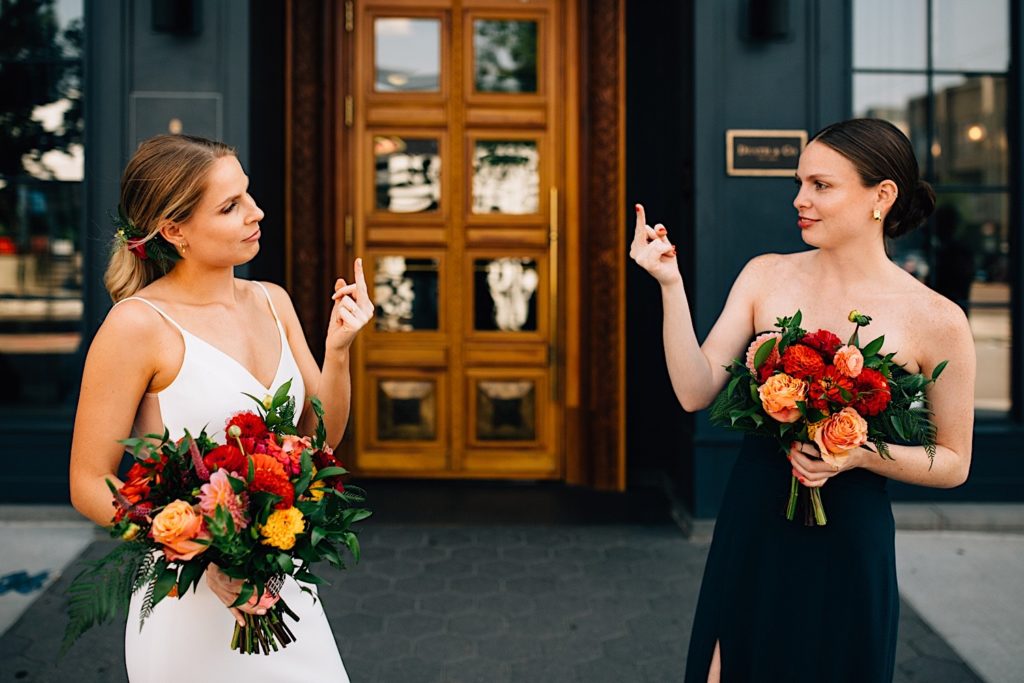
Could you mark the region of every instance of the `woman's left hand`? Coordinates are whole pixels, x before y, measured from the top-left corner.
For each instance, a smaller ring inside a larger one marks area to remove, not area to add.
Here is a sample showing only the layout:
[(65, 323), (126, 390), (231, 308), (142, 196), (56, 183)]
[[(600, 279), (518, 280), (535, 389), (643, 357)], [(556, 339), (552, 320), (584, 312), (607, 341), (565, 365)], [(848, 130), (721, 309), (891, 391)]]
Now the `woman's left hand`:
[(332, 297), (334, 304), (330, 318), (326, 341), (327, 351), (344, 351), (350, 347), (357, 333), (373, 318), (375, 307), (369, 295), (364, 275), (362, 259), (357, 257), (354, 265), (355, 283), (350, 285), (343, 279), (337, 279)]
[(791, 463), (794, 476), (798, 478), (801, 483), (808, 487), (821, 487), (830, 479), (843, 471), (856, 467), (855, 453), (851, 451), (846, 455), (837, 457), (835, 466), (826, 462), (820, 458), (820, 451), (815, 444), (799, 442), (792, 442), (787, 456)]

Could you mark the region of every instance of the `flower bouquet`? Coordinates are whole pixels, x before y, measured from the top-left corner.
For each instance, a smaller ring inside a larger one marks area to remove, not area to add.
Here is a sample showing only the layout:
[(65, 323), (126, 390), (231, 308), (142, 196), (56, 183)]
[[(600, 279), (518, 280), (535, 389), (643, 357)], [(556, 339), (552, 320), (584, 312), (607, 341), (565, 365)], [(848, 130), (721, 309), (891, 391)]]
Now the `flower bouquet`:
[(302, 583), (323, 583), (311, 570), (321, 560), (344, 569), (343, 547), (358, 561), (359, 544), (352, 526), (371, 514), (359, 505), (363, 500), (362, 491), (343, 485), (342, 476), (347, 473), (326, 443), (322, 404), (314, 397), (309, 400), (318, 420), (314, 437), (299, 437), (294, 426), (295, 400), (289, 395), (290, 381), (263, 399), (253, 397), (258, 412), (239, 412), (226, 422), (227, 444), (213, 443), (203, 430), (194, 438), (187, 430), (183, 439), (172, 441), (167, 433), (122, 441), (135, 459), (121, 488), (107, 481), (114, 496), (115, 511), (111, 534), (126, 541), (78, 575), (68, 589), (70, 619), (62, 646), (65, 651), (89, 627), (124, 615), (134, 592), (145, 589), (139, 627), (165, 597), (181, 597), (198, 583), (212, 562), (229, 577), (245, 580), (234, 607), (258, 605), (267, 611), (262, 615), (244, 614), (245, 626), (235, 625), (230, 647), (246, 654), (275, 651), (295, 640), (285, 618), (299, 619), (278, 595), (287, 575)]
[[(884, 335), (861, 346), (858, 330), (869, 324), (872, 318), (852, 310), (847, 319), (856, 326), (846, 345), (831, 331), (819, 330), (810, 334), (800, 328), (802, 315), (798, 310), (793, 316), (776, 320), (778, 331), (759, 334), (749, 346), (744, 360), (734, 359), (726, 368), (732, 378), (710, 407), (710, 420), (716, 425), (777, 439), (784, 454), (793, 440), (816, 444), (823, 460), (836, 466), (852, 449), (863, 446), (891, 460), (888, 442), (922, 444), (932, 462), (935, 455), (935, 430), (923, 391), (942, 373), (947, 361), (938, 364), (929, 377), (909, 372), (893, 361), (894, 353), (881, 354)], [(819, 488), (802, 487), (794, 475), (784, 515), (791, 521), (795, 518), (799, 500), (803, 502), (805, 524), (821, 526), (827, 522)]]

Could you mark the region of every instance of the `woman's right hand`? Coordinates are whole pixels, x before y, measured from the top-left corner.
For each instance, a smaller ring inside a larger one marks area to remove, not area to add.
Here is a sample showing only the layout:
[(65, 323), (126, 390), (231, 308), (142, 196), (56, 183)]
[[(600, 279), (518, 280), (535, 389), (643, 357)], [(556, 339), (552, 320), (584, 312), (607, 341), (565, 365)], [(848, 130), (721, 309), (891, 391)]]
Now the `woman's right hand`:
[(636, 204), (636, 228), (629, 255), (639, 265), (647, 271), (663, 286), (681, 281), (681, 276), (676, 258), (676, 247), (668, 240), (666, 228), (660, 223), (653, 227), (646, 224), (645, 212), (642, 205)]
[(210, 589), (225, 605), (234, 616), (239, 626), (245, 627), (244, 613), (259, 615), (266, 614), (267, 609), (275, 603), (278, 598), (265, 593), (257, 603), (255, 594), (245, 605), (238, 607), (230, 607), (239, 598), (244, 580), (229, 577), (215, 564), (211, 562), (206, 572), (207, 583)]

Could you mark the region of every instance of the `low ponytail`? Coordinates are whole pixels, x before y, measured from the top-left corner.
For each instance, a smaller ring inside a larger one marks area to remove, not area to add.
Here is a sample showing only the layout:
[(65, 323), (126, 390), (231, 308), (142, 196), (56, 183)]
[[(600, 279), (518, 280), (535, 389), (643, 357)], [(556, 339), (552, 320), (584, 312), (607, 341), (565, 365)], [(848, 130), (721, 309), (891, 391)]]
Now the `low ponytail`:
[(117, 222), (118, 232), (103, 281), (114, 303), (128, 297), (170, 271), (178, 257), (173, 246), (167, 243), (159, 232), (164, 221), (184, 222), (189, 219), (202, 198), (208, 171), (216, 159), (234, 154), (234, 150), (223, 143), (187, 135), (159, 135), (142, 142), (125, 169), (121, 182), (121, 198)]

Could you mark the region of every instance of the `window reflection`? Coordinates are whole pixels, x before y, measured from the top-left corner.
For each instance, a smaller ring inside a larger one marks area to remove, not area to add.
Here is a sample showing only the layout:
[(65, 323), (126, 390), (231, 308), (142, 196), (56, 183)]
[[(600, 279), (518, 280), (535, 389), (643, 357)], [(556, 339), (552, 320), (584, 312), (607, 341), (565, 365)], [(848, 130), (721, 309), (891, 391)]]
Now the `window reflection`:
[(436, 19), (406, 18), (379, 18), (374, 21), (375, 39), (375, 90), (379, 92), (438, 92), (440, 79), (440, 21)]
[(474, 25), (474, 55), (475, 89), (479, 92), (530, 93), (537, 92), (537, 21), (475, 20)]
[(410, 213), (436, 211), (439, 206), (441, 194), (441, 178), (439, 144), (437, 138), (408, 138), (396, 136), (374, 136), (376, 192), (375, 203), (377, 209), (399, 213)]
[(474, 264), (474, 328), (479, 331), (505, 331), (509, 332), (536, 331), (537, 327), (536, 294), (539, 283), (539, 277), (536, 260), (529, 258), (499, 258), (495, 259), (475, 259)]
[(926, 112), (921, 105), (928, 97), (928, 78), (923, 75), (897, 75), (855, 74), (853, 80), (854, 115), (860, 117), (881, 118), (889, 121), (902, 130), (910, 139), (921, 168), (926, 169), (931, 145), (928, 134), (928, 122)]
[(472, 209), (475, 214), (497, 213), (510, 214), (530, 214), (539, 212), (539, 157), (536, 142), (531, 140), (479, 140), (475, 144), (472, 189)]
[[(4, 94), (0, 107), (0, 382), (4, 387), (0, 402), (27, 408), (53, 406), (72, 399), (78, 369), (74, 354), (81, 343), (82, 287), (81, 224), (82, 220), (83, 134), (81, 55), (83, 40), (82, 1), (53, 3), (44, 0), (31, 7), (7, 8), (0, 15), (0, 89)], [(17, 17), (16, 30), (6, 21)]]
[(390, 332), (438, 330), (438, 291), (439, 261), (435, 258), (411, 258), (398, 255), (377, 257), (374, 275), (374, 299), (376, 307), (376, 330)]
[[(935, 180), (940, 183), (980, 185), (1001, 185), (1007, 183), (1009, 159), (1006, 126), (1007, 98), (1007, 79), (991, 77), (936, 76), (935, 81), (935, 108), (936, 130), (933, 146)], [(925, 116), (925, 102), (923, 98), (914, 104), (920, 111), (919, 116)]]

